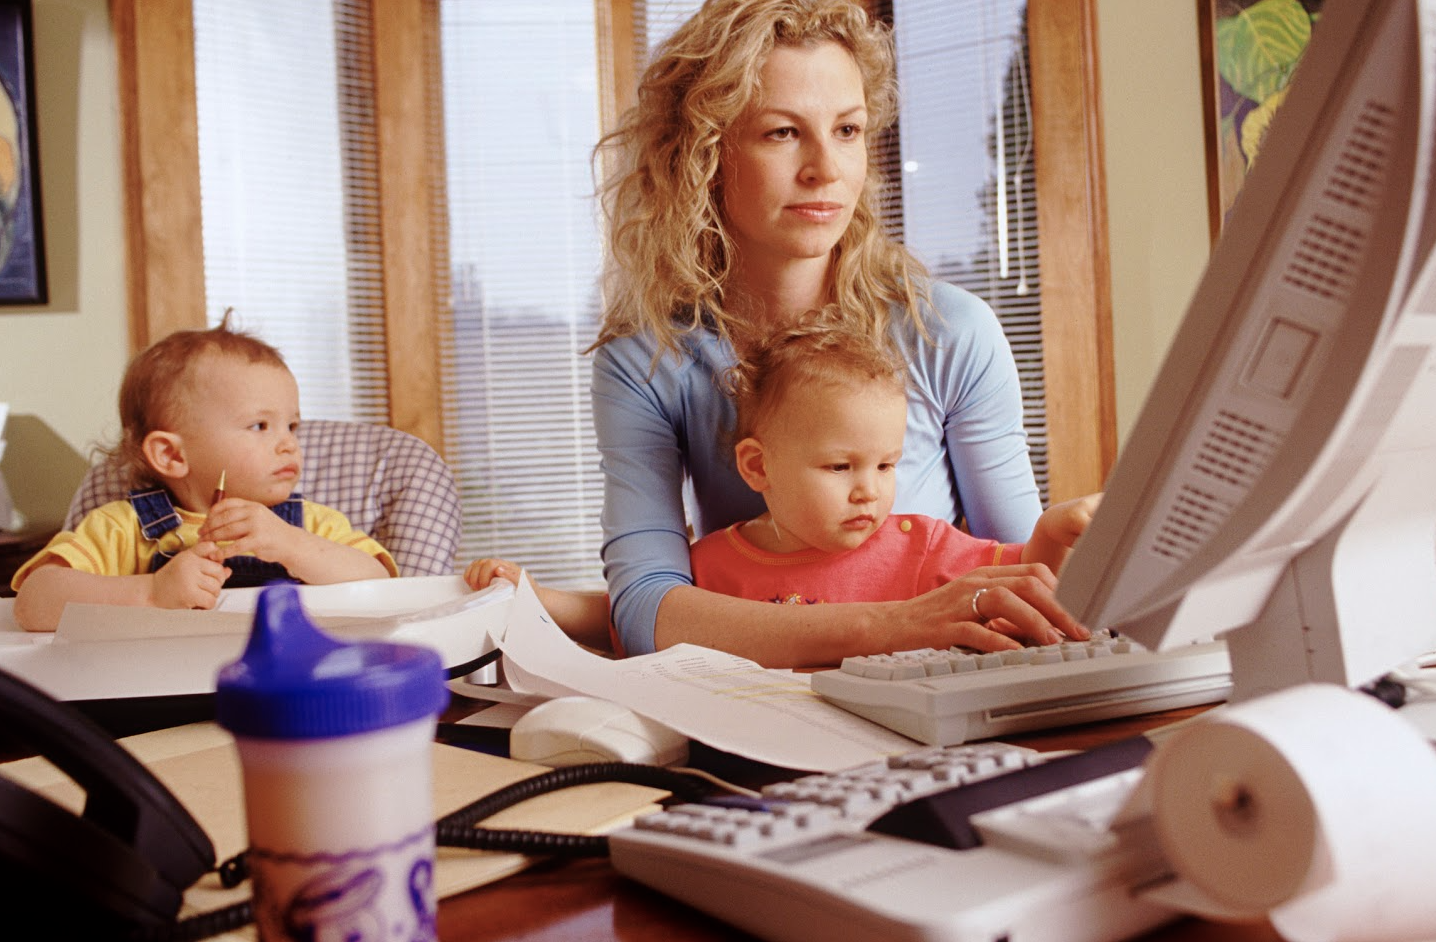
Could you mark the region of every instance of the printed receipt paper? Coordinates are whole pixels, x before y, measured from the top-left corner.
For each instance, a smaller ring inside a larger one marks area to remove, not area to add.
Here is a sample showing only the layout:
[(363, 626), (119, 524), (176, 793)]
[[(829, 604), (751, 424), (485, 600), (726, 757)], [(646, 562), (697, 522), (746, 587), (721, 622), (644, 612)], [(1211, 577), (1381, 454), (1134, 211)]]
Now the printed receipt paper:
[(676, 646), (651, 655), (615, 660), (589, 653), (566, 636), (548, 616), (528, 582), (519, 583), (502, 640), (505, 679), (514, 690), (548, 695), (587, 694), (612, 700), (717, 749), (778, 766), (819, 772), (842, 769), (918, 748), (920, 744), (830, 704), (811, 691), (806, 675), (768, 669), (728, 653), (690, 645)]

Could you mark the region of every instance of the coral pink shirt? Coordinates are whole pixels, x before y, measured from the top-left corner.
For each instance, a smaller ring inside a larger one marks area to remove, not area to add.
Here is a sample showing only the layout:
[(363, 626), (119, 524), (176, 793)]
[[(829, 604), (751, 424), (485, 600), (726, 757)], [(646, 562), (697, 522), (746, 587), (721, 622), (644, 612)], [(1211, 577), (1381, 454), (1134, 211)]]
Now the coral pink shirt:
[(760, 549), (741, 536), (739, 523), (704, 537), (691, 546), (690, 554), (695, 586), (750, 600), (797, 604), (894, 601), (905, 600), (935, 588), (980, 566), (1019, 564), (1023, 544), (1003, 544), (970, 536), (946, 521), (915, 514), (893, 515), (857, 549), (832, 553), (811, 549), (789, 553), (772, 553)]

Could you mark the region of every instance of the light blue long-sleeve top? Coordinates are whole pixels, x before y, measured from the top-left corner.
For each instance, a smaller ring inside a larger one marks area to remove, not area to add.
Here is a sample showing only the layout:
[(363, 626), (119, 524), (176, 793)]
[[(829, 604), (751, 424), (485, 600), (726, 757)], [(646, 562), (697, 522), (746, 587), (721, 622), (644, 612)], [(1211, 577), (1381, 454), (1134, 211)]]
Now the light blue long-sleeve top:
[[(654, 366), (655, 340), (647, 333), (612, 340), (596, 351), (593, 370), (593, 413), (605, 484), (602, 553), (614, 624), (628, 655), (652, 653), (657, 610), (664, 595), (675, 586), (692, 584), (687, 527), (690, 517), (696, 538), (764, 512), (763, 497), (749, 488), (735, 470), (730, 434), (734, 424), (734, 406), (720, 388), (721, 375), (735, 363), (732, 348), (709, 329), (697, 329), (686, 335), (684, 358), (667, 354)], [(1015, 362), (998, 320), (986, 302), (955, 286), (936, 282), (932, 287), (934, 310), (927, 320), (929, 343), (904, 316), (894, 313), (891, 334), (910, 364), (911, 382), (904, 452), (898, 467), (894, 512), (923, 514), (957, 523), (964, 516), (973, 535), (1009, 542), (1027, 541), (1041, 509), (1023, 428), (1021, 395)], [(690, 512), (685, 515), (685, 493), (689, 493)]]

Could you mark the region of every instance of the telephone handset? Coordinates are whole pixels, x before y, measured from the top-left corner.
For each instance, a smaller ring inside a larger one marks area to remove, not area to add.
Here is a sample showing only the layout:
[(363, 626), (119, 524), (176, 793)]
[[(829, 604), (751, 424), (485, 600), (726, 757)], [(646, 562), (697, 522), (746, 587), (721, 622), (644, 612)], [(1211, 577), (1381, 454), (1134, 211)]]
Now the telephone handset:
[(84, 789), (87, 798), (81, 816), (0, 775), (0, 899), (7, 939), (116, 939), (175, 920), (185, 890), (216, 863), (212, 842), (183, 806), (148, 770), (88, 717), (0, 669), (0, 730), (10, 740), (48, 759)]

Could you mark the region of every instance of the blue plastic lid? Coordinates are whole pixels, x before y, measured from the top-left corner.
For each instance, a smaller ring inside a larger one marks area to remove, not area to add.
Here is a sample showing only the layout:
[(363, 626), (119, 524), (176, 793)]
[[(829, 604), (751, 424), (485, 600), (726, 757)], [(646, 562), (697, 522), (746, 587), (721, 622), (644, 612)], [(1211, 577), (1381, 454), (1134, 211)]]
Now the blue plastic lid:
[(383, 641), (343, 642), (327, 636), (303, 611), (297, 586), (277, 583), (260, 591), (250, 638), (242, 656), (219, 672), (216, 696), (217, 722), (238, 736), (286, 739), (327, 738), (367, 732), (414, 721), (441, 712), (449, 701), (440, 654), (420, 645)]

